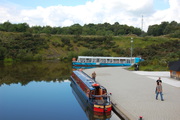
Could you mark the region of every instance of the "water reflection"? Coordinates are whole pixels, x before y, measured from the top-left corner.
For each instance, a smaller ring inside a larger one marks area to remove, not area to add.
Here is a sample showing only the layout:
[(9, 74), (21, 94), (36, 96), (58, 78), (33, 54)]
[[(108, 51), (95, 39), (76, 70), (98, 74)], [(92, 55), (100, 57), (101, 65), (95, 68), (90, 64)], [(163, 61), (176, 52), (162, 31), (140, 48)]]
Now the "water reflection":
[(50, 82), (42, 81), (40, 82), (32, 81), (28, 84), (25, 87), (20, 84), (2, 85), (0, 88), (0, 120), (88, 120), (84, 112), (79, 105), (79, 104), (74, 97), (72, 93), (69, 80), (64, 80), (64, 82)]
[(6, 64), (0, 63), (0, 86), (4, 84), (10, 85), (15, 83), (16, 84), (20, 83), (22, 85), (27, 85), (29, 82), (34, 81), (62, 81), (66, 79), (70, 76), (72, 69), (71, 63), (67, 62), (53, 61), (44, 61), (40, 62), (22, 62), (18, 63)]
[(100, 113), (96, 112), (98, 113), (92, 111), (88, 105), (86, 100), (84, 99), (82, 98), (84, 98), (80, 92), (77, 88), (75, 84), (72, 82), (71, 81), (72, 92), (74, 95), (76, 99), (80, 105), (81, 107), (84, 111), (86, 115), (89, 119), (90, 120), (110, 120), (111, 116), (111, 113), (106, 114), (104, 113)]
[[(111, 116), (106, 116), (104, 117), (90, 113), (87, 109), (89, 108), (84, 107), (83, 110), (81, 108), (72, 94), (70, 84), (67, 80), (70, 76), (72, 71), (71, 61), (70, 63), (66, 62), (54, 61), (44, 61), (42, 62), (32, 62), (10, 63), (0, 63), (0, 115), (2, 120), (43, 120), (87, 120), (88, 117), (91, 120), (98, 120), (107, 118), (111, 117), (111, 120), (119, 120), (114, 114)], [(85, 116), (84, 109), (86, 114)]]

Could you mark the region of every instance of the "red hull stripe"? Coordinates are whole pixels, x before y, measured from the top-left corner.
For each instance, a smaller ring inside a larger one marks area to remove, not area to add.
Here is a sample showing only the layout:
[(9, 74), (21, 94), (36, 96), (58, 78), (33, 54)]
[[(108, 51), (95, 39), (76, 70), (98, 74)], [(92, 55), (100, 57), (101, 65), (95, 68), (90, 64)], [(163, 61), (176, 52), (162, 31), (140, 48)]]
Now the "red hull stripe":
[(111, 107), (107, 108), (106, 107), (106, 111), (104, 108), (98, 108), (94, 107), (94, 111), (97, 112), (109, 112), (113, 109)]

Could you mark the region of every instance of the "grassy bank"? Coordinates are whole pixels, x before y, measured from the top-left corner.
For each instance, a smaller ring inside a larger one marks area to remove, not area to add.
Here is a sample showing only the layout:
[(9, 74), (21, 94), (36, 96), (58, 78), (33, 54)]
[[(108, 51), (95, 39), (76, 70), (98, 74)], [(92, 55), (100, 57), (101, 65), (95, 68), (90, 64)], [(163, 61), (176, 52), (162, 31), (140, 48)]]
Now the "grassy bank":
[[(149, 36), (143, 37), (139, 37), (135, 35), (119, 36), (91, 36), (69, 35), (61, 35), (39, 34), (39, 35), (27, 33), (20, 33), (0, 32), (0, 59), (5, 61), (14, 60), (26, 61), (29, 60), (41, 60), (54, 59), (71, 61), (72, 58), (80, 55), (89, 56), (114, 56), (114, 57), (118, 56), (129, 57), (130, 55), (130, 50), (132, 44), (133, 51), (133, 56), (141, 56), (145, 61), (140, 63), (140, 70), (146, 70), (151, 71), (158, 70), (168, 70), (168, 63), (171, 61), (178, 60), (180, 57), (180, 39), (171, 38), (164, 36), (155, 37)], [(131, 40), (133, 41), (131, 45)]]

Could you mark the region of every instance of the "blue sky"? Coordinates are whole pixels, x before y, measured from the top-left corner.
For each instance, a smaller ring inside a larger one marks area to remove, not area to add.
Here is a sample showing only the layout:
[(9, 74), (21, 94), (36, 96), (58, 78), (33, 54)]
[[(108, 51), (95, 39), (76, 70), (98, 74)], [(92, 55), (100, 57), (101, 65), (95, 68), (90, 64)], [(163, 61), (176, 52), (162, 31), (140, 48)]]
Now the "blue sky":
[[(38, 6), (46, 7), (58, 5), (68, 6), (72, 6), (83, 5), (88, 1), (94, 1), (92, 0), (1, 0), (5, 3), (9, 3), (9, 2), (20, 5), (21, 6), (29, 8), (36, 8)], [(161, 10), (169, 8), (169, 2), (168, 4), (167, 0), (154, 0), (154, 8), (158, 10)]]
[(166, 9), (170, 7), (168, 1), (166, 0), (167, 1), (163, 0), (154, 0), (154, 8), (157, 10), (162, 10)]
[(180, 0), (0, 0), (0, 24), (8, 20), (13, 23), (20, 23), (27, 22), (30, 26), (39, 25), (44, 26), (48, 25), (53, 26), (68, 26), (72, 25), (76, 23), (82, 25), (90, 23), (94, 23), (94, 24), (107, 22), (111, 24), (118, 22), (121, 24), (125, 24), (141, 28), (141, 16), (143, 15), (144, 20), (143, 27), (145, 31), (147, 30), (149, 25), (158, 24), (164, 21), (171, 21), (176, 20), (174, 21), (180, 22), (180, 16), (180, 10), (179, 8), (180, 4)]
[(73, 6), (82, 5), (84, 4), (88, 1), (94, 1), (92, 0), (1, 0), (5, 3), (9, 3), (9, 2), (20, 5), (21, 6), (29, 8), (36, 8), (38, 6), (46, 7), (59, 5), (68, 6)]

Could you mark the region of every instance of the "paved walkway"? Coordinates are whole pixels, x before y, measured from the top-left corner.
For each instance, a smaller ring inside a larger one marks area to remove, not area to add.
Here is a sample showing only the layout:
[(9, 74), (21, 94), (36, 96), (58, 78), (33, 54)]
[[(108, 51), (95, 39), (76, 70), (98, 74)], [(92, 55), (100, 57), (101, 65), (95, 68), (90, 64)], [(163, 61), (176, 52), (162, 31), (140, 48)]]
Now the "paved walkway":
[[(180, 120), (180, 86), (179, 86), (175, 84), (180, 84), (180, 81), (172, 80), (176, 83), (170, 82), (171, 78), (168, 78), (168, 72), (167, 72), (163, 74), (153, 74), (153, 75), (148, 72), (138, 71), (130, 71), (126, 70), (121, 67), (105, 67), (103, 68), (99, 68), (87, 69), (83, 71), (85, 72), (91, 76), (91, 72), (95, 71), (97, 75), (96, 80), (102, 85), (107, 88), (108, 92), (112, 93), (111, 99), (116, 108), (122, 113), (124, 114), (126, 119), (133, 120), (138, 120), (139, 116), (143, 116), (143, 120)], [(155, 100), (155, 92), (156, 80), (159, 76), (162, 78), (162, 82), (164, 98), (165, 101), (161, 101), (159, 95), (159, 100)], [(154, 72), (157, 73), (159, 72)], [(165, 81), (163, 80), (166, 79)], [(169, 84), (172, 83), (174, 84)]]

